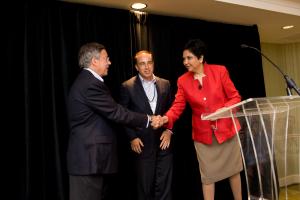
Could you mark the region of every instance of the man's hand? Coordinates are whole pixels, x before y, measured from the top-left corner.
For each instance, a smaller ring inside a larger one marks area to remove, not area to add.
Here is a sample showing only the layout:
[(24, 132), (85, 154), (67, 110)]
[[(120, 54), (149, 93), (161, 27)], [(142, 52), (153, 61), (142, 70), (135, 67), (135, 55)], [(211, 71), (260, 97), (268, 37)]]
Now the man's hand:
[(170, 145), (172, 132), (170, 130), (166, 129), (162, 134), (160, 138), (161, 141), (160, 146), (161, 149), (164, 150), (170, 147), (168, 146)]
[(157, 129), (161, 127), (162, 126), (161, 123), (161, 116), (159, 115), (154, 116), (156, 115), (152, 115), (151, 118), (151, 125), (153, 129)]
[(151, 116), (151, 125), (153, 128), (154, 129), (160, 128), (161, 127), (168, 122), (168, 118), (167, 116), (163, 116), (163, 117), (159, 115), (155, 116), (153, 116), (155, 115)]
[(131, 143), (131, 149), (135, 152), (139, 154), (142, 152), (142, 147), (144, 147), (143, 142), (138, 138), (133, 139), (130, 143)]

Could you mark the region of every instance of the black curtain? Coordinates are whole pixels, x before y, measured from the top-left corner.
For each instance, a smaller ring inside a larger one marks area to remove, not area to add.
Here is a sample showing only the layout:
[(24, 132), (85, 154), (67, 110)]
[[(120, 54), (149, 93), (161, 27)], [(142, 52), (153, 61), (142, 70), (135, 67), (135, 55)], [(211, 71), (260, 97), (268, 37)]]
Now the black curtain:
[(113, 93), (117, 93), (120, 82), (131, 75), (131, 63), (129, 21), (128, 11), (103, 8), (58, 2), (36, 3), (27, 2), (19, 5), (7, 5), (4, 9), (14, 13), (10, 15), (2, 17), (4, 37), (2, 39), (5, 51), (4, 63), (3, 67), (5, 71), (2, 77), (6, 80), (2, 85), (7, 92), (5, 96), (5, 105), (8, 109), (8, 117), (5, 126), (9, 133), (7, 141), (11, 141), (7, 158), (8, 170), (10, 174), (8, 178), (9, 188), (14, 189), (7, 195), (12, 199), (67, 199), (68, 193), (68, 178), (66, 168), (66, 154), (69, 130), (68, 129), (66, 107), (66, 98), (68, 90), (79, 71), (77, 60), (77, 53), (80, 46), (87, 42), (96, 41), (105, 45), (108, 49), (112, 62), (108, 76), (105, 80)]
[[(1, 17), (2, 33), (1, 44), (4, 44), (2, 84), (4, 117), (3, 138), (5, 165), (5, 172), (7, 191), (10, 199), (17, 199), (64, 200), (68, 199), (68, 177), (66, 169), (66, 153), (68, 138), (68, 129), (66, 107), (66, 98), (69, 88), (79, 71), (77, 60), (77, 53), (80, 46), (87, 42), (95, 41), (103, 44), (107, 47), (112, 63), (105, 81), (112, 91), (113, 96), (118, 97), (119, 87), (122, 82), (136, 73), (132, 63), (132, 56), (138, 48), (135, 44), (136, 40), (132, 34), (132, 15), (129, 11), (61, 2), (53, 2), (33, 3), (29, 1), (17, 5), (7, 4), (1, 8)], [(257, 26), (242, 26), (217, 23), (191, 19), (152, 15), (148, 15), (147, 28), (147, 47), (154, 52), (156, 67), (155, 74), (171, 81), (174, 94), (176, 90), (176, 80), (185, 70), (182, 64), (182, 47), (189, 38), (201, 38), (208, 44), (210, 52), (207, 62), (225, 64), (229, 70), (232, 79), (244, 98), (265, 96), (261, 59), (257, 54), (241, 50), (239, 45), (243, 43), (260, 48)], [(190, 111), (189, 106), (175, 127), (174, 148), (175, 166), (174, 183), (174, 199), (202, 199), (200, 176), (191, 138)], [(113, 199), (125, 199), (132, 200), (134, 191), (130, 174), (130, 161), (128, 143), (120, 132), (120, 173), (116, 175)], [(225, 191), (226, 200), (231, 198), (229, 184), (225, 183), (221, 186), (217, 186), (217, 191)], [(216, 199), (224, 199), (224, 195), (216, 193)]]
[(260, 43), (257, 25), (245, 26), (220, 23), (201, 20), (173, 17), (154, 15), (148, 15), (150, 47), (155, 54), (156, 66), (156, 72), (162, 75), (173, 82), (176, 81), (178, 76), (186, 71), (182, 63), (182, 49), (184, 45), (189, 39), (200, 38), (208, 45), (208, 55), (206, 59), (208, 63), (221, 64), (226, 66), (234, 83), (244, 99), (252, 97), (260, 97), (265, 96), (264, 84), (262, 67), (260, 55), (256, 52), (241, 48), (240, 45), (245, 44), (256, 47), (260, 50)]

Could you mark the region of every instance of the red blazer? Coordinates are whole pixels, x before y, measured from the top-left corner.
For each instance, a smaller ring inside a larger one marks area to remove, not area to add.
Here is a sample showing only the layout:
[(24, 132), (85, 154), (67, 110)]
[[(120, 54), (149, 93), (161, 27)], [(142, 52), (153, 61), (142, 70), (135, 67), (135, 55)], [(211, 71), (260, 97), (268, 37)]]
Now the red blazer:
[[(212, 134), (214, 133), (219, 143), (223, 142), (235, 135), (235, 131), (232, 120), (231, 118), (219, 119), (215, 121), (205, 120), (201, 120), (201, 113), (211, 113), (222, 107), (228, 107), (241, 101), (241, 97), (230, 78), (227, 70), (225, 66), (217, 65), (204, 64), (204, 74), (206, 75), (202, 80), (202, 88), (199, 88), (199, 81), (194, 78), (194, 73), (190, 72), (187, 72), (178, 78), (177, 84), (178, 90), (171, 108), (170, 108), (166, 114), (170, 118), (166, 128), (172, 128), (175, 121), (179, 118), (183, 111), (187, 101), (190, 105), (192, 110), (192, 134), (193, 140), (207, 144), (212, 144)], [(236, 118), (238, 131), (240, 127)], [(211, 128), (215, 126), (215, 129)]]

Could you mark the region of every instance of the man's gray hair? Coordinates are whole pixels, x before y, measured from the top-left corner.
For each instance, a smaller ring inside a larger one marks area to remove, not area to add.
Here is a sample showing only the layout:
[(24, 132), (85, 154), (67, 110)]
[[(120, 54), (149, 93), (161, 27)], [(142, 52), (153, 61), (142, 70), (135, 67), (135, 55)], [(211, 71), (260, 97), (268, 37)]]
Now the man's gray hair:
[(82, 46), (81, 47), (78, 54), (79, 66), (82, 68), (88, 68), (90, 65), (93, 57), (94, 58), (98, 58), (99, 60), (99, 54), (104, 48), (105, 50), (105, 46), (101, 44), (94, 42), (85, 44)]

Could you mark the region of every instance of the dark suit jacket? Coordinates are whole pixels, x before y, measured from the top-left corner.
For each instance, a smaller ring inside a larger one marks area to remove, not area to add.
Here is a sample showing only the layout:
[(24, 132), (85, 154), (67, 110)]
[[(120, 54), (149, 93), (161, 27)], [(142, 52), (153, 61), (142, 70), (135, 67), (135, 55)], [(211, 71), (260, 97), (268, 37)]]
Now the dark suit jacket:
[[(150, 115), (163, 115), (167, 111), (171, 104), (171, 92), (170, 85), (169, 81), (158, 77), (156, 77), (157, 102), (155, 113), (152, 112), (148, 99), (144, 90), (139, 76), (135, 76), (130, 79), (126, 81), (122, 85), (120, 95), (120, 104), (121, 104), (133, 111), (142, 113), (146, 113)], [(143, 154), (142, 152), (141, 156), (145, 155), (145, 156), (153, 150), (153, 148), (159, 148), (160, 139), (159, 139), (162, 132), (165, 128), (162, 128), (155, 130), (148, 128), (149, 129), (138, 130), (130, 128), (125, 128), (130, 141), (138, 137), (143, 141), (144, 145)]]
[(105, 84), (93, 76), (93, 74), (86, 70), (82, 70), (73, 84), (70, 90), (68, 101), (68, 108), (70, 131), (69, 145), (67, 154), (68, 168), (69, 174), (74, 175), (84, 175), (104, 173), (115, 173), (117, 170), (117, 162), (116, 139), (115, 133), (113, 127), (114, 126), (113, 122), (130, 125), (136, 127), (146, 128), (148, 120), (147, 116), (144, 114), (133, 113), (115, 102)]

